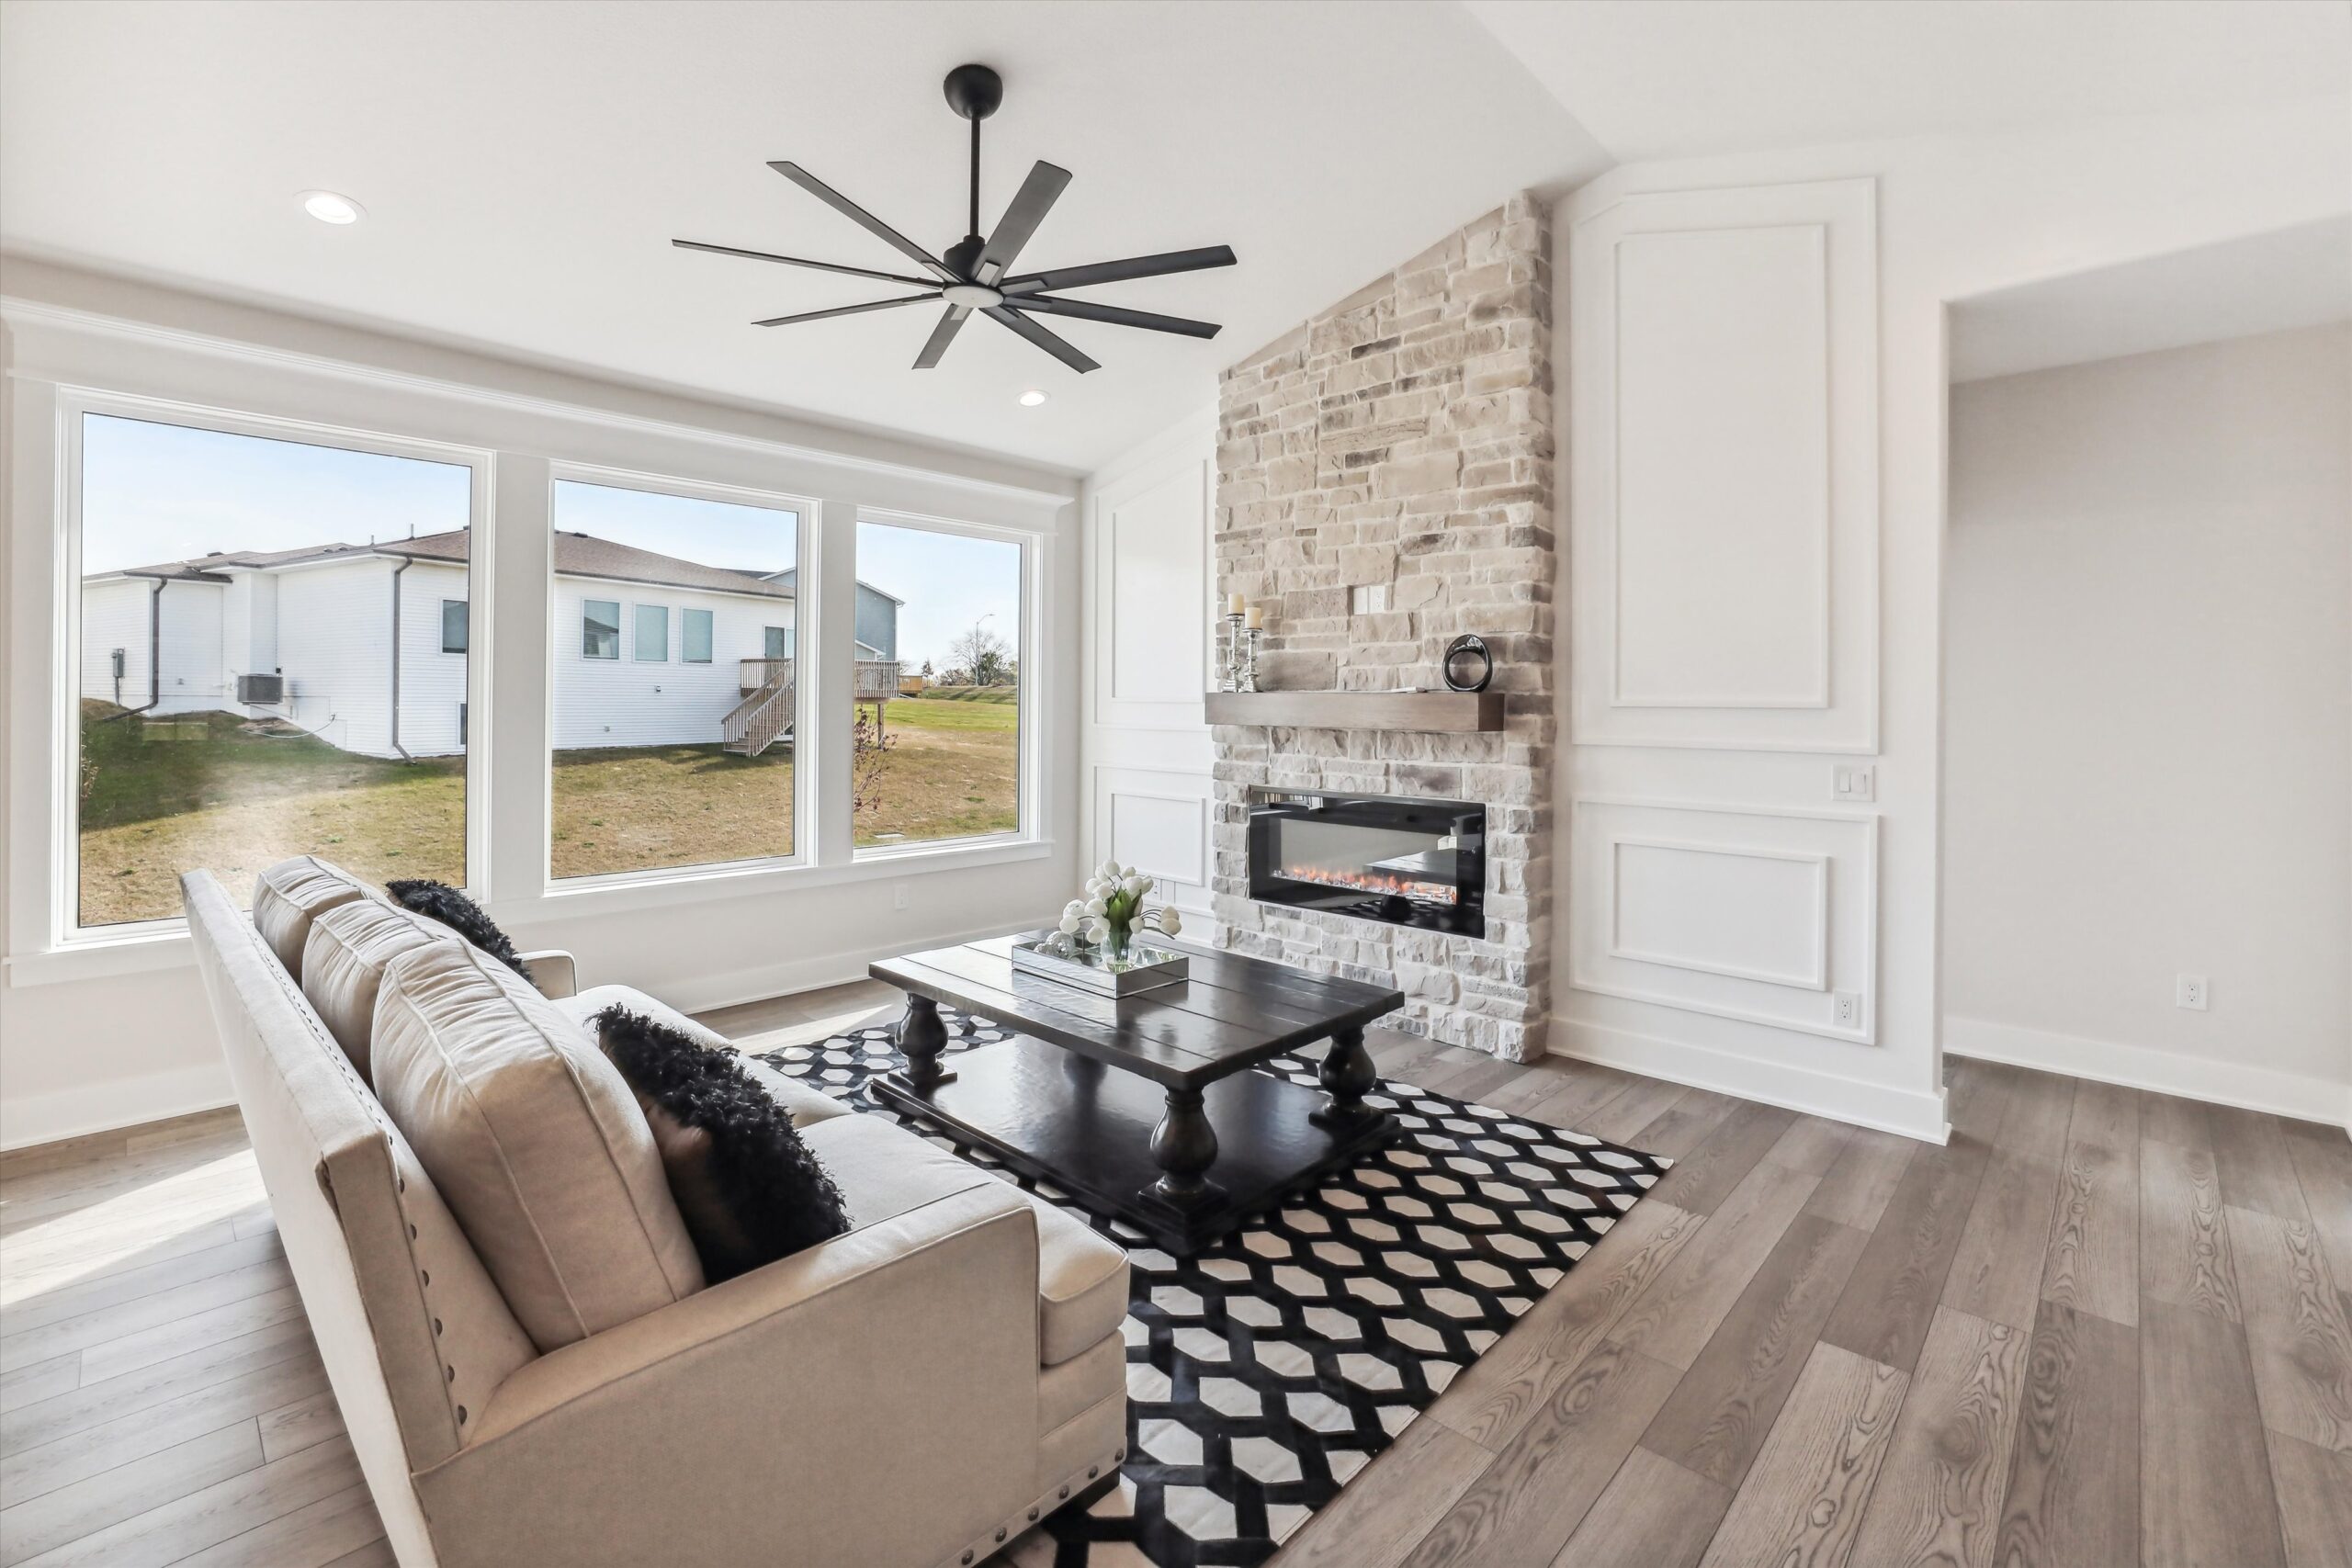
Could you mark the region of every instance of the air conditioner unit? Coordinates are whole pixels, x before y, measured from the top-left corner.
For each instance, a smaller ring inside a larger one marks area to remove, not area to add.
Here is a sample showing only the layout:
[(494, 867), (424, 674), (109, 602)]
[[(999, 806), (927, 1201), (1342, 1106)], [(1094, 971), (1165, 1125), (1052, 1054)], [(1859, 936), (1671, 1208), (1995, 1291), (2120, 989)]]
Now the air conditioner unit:
[(284, 701), (285, 679), (280, 673), (242, 674), (237, 677), (237, 699), (242, 704), (251, 705), (277, 705)]

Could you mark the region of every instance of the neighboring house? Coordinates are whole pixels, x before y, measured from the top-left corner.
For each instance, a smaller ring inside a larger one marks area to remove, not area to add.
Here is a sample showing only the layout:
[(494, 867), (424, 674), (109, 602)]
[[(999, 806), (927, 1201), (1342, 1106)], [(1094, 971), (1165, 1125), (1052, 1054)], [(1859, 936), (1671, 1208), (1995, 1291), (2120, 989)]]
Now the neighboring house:
[[(857, 584), (854, 632), (858, 660), (897, 661), (898, 656), (898, 615), (905, 602), (861, 580)], [(788, 593), (794, 591), (797, 569), (788, 569), (764, 579), (781, 584)], [(861, 686), (860, 696), (868, 694)]]
[[(222, 554), (92, 575), (84, 581), (81, 694), (160, 715), (209, 711), (285, 719), (344, 750), (385, 758), (456, 754), (466, 744), (467, 530), (386, 543)], [(555, 747), (559, 749), (716, 743), (725, 720), (751, 696), (788, 680), (797, 627), (792, 572), (764, 574), (712, 567), (575, 533), (558, 532), (554, 550)], [(896, 682), (896, 671), (870, 668), (896, 649), (898, 599), (859, 583), (859, 685)], [(279, 701), (240, 703), (239, 676), (282, 676)]]

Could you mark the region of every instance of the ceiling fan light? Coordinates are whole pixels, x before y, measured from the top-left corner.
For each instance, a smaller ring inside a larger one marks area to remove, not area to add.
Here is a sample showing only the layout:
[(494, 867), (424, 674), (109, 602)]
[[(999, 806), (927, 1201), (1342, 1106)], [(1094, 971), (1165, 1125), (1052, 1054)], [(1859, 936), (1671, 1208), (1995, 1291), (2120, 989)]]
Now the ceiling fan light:
[(306, 212), (318, 220), (335, 225), (348, 225), (356, 222), (365, 216), (365, 209), (354, 199), (332, 191), (313, 190), (301, 193), (300, 198)]
[(1021, 406), (1034, 408), (1041, 405), (1047, 401), (1047, 394), (1042, 390), (1033, 389), (1024, 391), (1019, 395), (1018, 401)]

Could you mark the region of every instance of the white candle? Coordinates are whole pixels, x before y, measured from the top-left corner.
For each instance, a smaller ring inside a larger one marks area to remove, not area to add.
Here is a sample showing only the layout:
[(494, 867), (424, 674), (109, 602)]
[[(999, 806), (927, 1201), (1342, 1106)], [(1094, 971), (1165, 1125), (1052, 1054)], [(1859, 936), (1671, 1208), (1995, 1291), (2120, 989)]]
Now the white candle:
[(1238, 615), (1244, 613), (1245, 602), (1242, 593), (1233, 592), (1227, 598), (1227, 614)]
[(1249, 628), (1254, 629), (1262, 628), (1264, 613), (1261, 607), (1251, 606), (1246, 611), (1246, 624)]

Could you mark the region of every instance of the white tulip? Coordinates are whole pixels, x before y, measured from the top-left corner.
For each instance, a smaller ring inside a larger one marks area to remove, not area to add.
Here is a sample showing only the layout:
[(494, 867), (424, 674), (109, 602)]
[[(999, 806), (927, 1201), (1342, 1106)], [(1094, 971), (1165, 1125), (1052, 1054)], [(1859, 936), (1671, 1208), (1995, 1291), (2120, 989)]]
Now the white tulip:
[(1107, 860), (1096, 870), (1096, 874), (1099, 878), (1106, 880), (1114, 880), (1121, 876), (1123, 870), (1114, 860)]
[(1066, 912), (1058, 924), (1058, 931), (1065, 935), (1074, 935), (1080, 930), (1082, 922), (1080, 916), (1074, 912)]
[(1067, 902), (1063, 913), (1067, 916), (1072, 916), (1083, 913), (1084, 900), (1075, 898)]
[(1181, 917), (1173, 907), (1163, 907), (1159, 912), (1159, 930), (1165, 934), (1171, 937), (1178, 935), (1182, 929)]
[(1131, 896), (1139, 897), (1149, 891), (1153, 879), (1139, 874), (1128, 875), (1123, 885), (1125, 892)]
[(1089, 920), (1086, 927), (1085, 933), (1087, 940), (1092, 942), (1101, 942), (1107, 940), (1110, 933), (1107, 922), (1097, 918)]
[(1098, 897), (1089, 900), (1082, 910), (1086, 916), (1099, 919), (1107, 913), (1107, 908), (1103, 899)]

